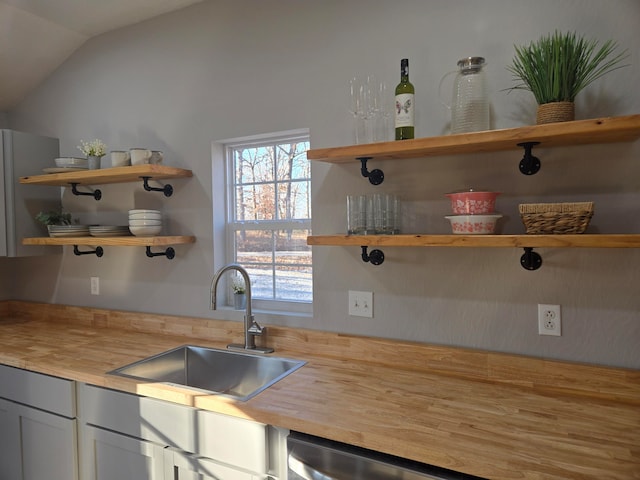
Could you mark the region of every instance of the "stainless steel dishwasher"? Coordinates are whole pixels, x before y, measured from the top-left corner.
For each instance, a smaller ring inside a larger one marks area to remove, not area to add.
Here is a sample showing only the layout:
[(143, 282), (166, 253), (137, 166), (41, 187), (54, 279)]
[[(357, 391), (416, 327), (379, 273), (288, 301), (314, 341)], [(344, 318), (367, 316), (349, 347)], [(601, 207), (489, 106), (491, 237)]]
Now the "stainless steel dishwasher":
[(389, 480), (393, 479), (412, 480), (434, 479), (441, 480), (476, 480), (480, 478), (376, 452), (292, 431), (287, 440), (288, 450), (288, 480)]

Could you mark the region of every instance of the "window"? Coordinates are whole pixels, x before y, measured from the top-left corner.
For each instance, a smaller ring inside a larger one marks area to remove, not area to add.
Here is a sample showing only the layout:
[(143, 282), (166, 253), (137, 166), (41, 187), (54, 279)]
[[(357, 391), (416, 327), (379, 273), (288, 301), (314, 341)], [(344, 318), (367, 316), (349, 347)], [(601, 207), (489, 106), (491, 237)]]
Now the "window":
[(311, 249), (306, 243), (306, 237), (311, 233), (311, 197), (310, 164), (306, 157), (309, 141), (308, 135), (297, 135), (225, 144), (227, 164), (227, 235), (228, 259), (245, 266), (252, 280), (252, 296), (258, 307), (273, 310), (310, 310), (303, 305), (312, 303), (312, 272)]

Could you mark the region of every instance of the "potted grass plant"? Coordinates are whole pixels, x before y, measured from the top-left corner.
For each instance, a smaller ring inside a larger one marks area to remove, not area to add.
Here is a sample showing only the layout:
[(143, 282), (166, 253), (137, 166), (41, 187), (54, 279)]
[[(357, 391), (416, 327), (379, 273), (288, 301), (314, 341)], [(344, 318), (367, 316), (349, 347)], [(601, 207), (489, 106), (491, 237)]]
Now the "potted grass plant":
[(580, 91), (602, 76), (627, 65), (621, 64), (627, 57), (627, 51), (617, 52), (618, 44), (610, 39), (600, 46), (598, 41), (586, 39), (574, 33), (561, 33), (557, 31), (525, 46), (515, 46), (516, 53), (512, 64), (506, 67), (513, 75), (514, 81), (519, 82), (508, 90), (522, 89), (532, 92), (538, 104), (537, 119), (538, 124), (573, 120), (575, 116), (575, 98)]

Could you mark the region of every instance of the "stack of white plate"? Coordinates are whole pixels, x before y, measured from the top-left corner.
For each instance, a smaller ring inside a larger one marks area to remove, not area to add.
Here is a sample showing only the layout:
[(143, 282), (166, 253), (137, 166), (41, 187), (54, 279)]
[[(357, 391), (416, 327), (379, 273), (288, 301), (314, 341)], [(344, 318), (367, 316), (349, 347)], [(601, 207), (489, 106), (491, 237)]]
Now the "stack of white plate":
[(161, 212), (158, 210), (135, 209), (129, 211), (129, 229), (132, 234), (136, 236), (151, 236), (158, 235), (162, 229), (162, 219)]
[(66, 168), (87, 169), (88, 167), (88, 161), (86, 158), (68, 157), (60, 157), (53, 160), (55, 161), (56, 167), (61, 168)]
[(89, 226), (83, 225), (48, 225), (48, 229), (50, 237), (80, 237), (89, 236)]
[(128, 225), (122, 226), (103, 226), (95, 225), (89, 227), (89, 231), (91, 236), (98, 237), (107, 237), (126, 236), (130, 236), (130, 233)]

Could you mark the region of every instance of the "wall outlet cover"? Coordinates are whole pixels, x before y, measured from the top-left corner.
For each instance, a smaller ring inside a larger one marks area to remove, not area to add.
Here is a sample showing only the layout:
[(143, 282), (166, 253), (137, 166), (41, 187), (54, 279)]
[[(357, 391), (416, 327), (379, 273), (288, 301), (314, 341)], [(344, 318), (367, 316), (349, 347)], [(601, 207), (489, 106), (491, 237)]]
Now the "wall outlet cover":
[(538, 329), (539, 335), (561, 336), (561, 312), (560, 305), (540, 304), (538, 306)]

